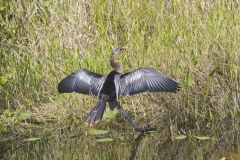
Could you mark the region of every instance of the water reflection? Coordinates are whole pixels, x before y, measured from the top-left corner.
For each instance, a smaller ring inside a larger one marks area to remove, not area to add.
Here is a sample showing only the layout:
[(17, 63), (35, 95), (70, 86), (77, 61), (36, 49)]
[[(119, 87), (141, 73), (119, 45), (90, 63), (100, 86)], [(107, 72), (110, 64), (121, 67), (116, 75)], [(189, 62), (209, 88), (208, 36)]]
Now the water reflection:
[(40, 160), (59, 159), (63, 160), (76, 159), (90, 160), (97, 159), (109, 160), (113, 159), (116, 160), (120, 159), (141, 160), (146, 160), (150, 159), (157, 160), (161, 159), (168, 160), (177, 159), (181, 160), (190, 159), (219, 159), (225, 155), (229, 151), (234, 152), (237, 156), (240, 151), (239, 132), (232, 132), (225, 137), (204, 141), (196, 140), (190, 136), (186, 139), (182, 140), (171, 140), (168, 129), (163, 129), (154, 133), (144, 135), (133, 132), (127, 132), (124, 130), (111, 131), (103, 136), (113, 138), (113, 142), (97, 142), (96, 135), (89, 135), (87, 132), (80, 129), (66, 129), (57, 131), (51, 135), (40, 140), (33, 142), (13, 141), (15, 142), (1, 144), (1, 152), (0, 158), (3, 159), (42, 159)]
[(139, 145), (141, 141), (144, 137), (144, 135), (143, 134), (139, 134), (135, 140), (133, 141), (132, 145), (131, 154), (129, 160), (135, 160), (136, 155)]

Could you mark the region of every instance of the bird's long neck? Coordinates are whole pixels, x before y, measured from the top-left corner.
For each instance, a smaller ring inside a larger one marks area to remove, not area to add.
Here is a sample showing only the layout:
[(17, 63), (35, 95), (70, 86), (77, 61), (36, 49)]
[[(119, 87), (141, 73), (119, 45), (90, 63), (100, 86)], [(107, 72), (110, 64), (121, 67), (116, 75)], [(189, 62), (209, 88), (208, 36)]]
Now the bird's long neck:
[(118, 61), (116, 56), (111, 56), (110, 61), (111, 66), (118, 72), (121, 73), (123, 73), (123, 66), (120, 61)]

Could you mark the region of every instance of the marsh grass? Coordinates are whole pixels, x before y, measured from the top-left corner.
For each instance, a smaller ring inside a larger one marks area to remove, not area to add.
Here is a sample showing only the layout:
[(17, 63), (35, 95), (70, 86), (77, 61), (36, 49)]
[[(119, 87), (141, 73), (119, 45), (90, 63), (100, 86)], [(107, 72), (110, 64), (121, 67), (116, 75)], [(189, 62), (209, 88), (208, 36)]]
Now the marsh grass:
[(45, 121), (43, 117), (51, 117), (61, 126), (73, 123), (83, 124), (85, 115), (96, 102), (93, 98), (77, 94), (67, 95), (58, 95), (57, 88), (59, 81), (67, 75), (81, 68), (86, 68), (92, 71), (104, 74), (110, 72), (109, 56), (112, 49), (124, 45), (128, 49), (120, 57), (126, 72), (141, 66), (155, 68), (165, 75), (172, 77), (181, 84), (181, 91), (175, 94), (143, 94), (120, 99), (122, 104), (135, 118), (137, 122), (148, 123), (163, 127), (175, 127), (179, 129), (198, 131), (210, 124), (221, 128), (217, 123), (222, 122), (223, 128), (232, 125), (239, 129), (240, 81), (240, 42), (240, 10), (238, 1), (187, 1), (183, 0), (175, 1), (141, 1), (133, 0), (124, 2), (116, 0), (112, 1), (99, 0), (85, 1), (44, 1), (38, 0), (32, 1), (16, 1), (2, 2), (1, 17), (1, 34), (0, 77), (5, 80), (0, 85), (2, 117), (7, 117), (3, 110), (7, 109), (11, 111), (17, 108), (23, 108), (32, 112), (35, 118)]

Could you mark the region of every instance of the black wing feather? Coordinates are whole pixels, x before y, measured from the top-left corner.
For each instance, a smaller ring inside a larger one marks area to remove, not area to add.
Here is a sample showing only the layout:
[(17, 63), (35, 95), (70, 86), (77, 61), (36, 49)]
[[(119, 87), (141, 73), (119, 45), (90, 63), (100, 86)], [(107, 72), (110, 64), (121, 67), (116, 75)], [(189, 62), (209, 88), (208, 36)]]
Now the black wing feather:
[(157, 70), (150, 68), (139, 68), (131, 72), (121, 75), (115, 84), (117, 83), (118, 85), (117, 89), (118, 97), (120, 96), (131, 95), (147, 91), (150, 92), (175, 92), (179, 90), (180, 88), (180, 84), (173, 80), (160, 74)]
[(81, 69), (71, 74), (65, 78), (59, 83), (58, 88), (59, 93), (67, 93), (76, 92), (84, 94), (88, 94), (98, 96), (99, 93), (106, 76), (92, 72), (86, 69)]

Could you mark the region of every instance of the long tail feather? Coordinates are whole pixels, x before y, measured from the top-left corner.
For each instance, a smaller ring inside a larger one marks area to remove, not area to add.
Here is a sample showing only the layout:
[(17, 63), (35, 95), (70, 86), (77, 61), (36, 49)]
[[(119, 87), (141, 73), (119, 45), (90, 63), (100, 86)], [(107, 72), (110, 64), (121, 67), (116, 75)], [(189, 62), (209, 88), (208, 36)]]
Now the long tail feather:
[(96, 105), (87, 116), (86, 121), (89, 125), (90, 124), (96, 123), (100, 120), (101, 120), (106, 107), (106, 101), (104, 100), (100, 100)]

